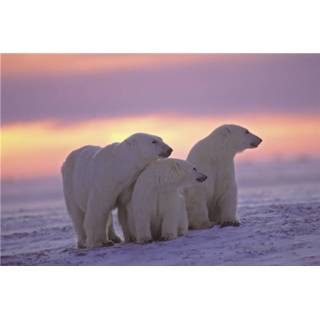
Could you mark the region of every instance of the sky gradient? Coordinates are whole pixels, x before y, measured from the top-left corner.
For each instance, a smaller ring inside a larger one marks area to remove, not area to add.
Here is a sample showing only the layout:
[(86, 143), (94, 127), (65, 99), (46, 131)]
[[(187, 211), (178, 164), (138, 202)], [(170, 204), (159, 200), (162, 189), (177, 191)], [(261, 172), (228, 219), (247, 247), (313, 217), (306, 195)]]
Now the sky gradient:
[(235, 123), (245, 126), (263, 138), (264, 142), (259, 149), (246, 152), (240, 157), (249, 161), (279, 159), (294, 159), (306, 157), (320, 157), (320, 70), (320, 55), (251, 55), (198, 54), (194, 55), (114, 55), (37, 55), (2, 55), (1, 82), (2, 150), (2, 178), (14, 178), (58, 175), (61, 163), (68, 152), (77, 147), (87, 144), (105, 145), (111, 142), (118, 141), (139, 130), (160, 135), (174, 147), (176, 157), (184, 157), (195, 142), (223, 123)]

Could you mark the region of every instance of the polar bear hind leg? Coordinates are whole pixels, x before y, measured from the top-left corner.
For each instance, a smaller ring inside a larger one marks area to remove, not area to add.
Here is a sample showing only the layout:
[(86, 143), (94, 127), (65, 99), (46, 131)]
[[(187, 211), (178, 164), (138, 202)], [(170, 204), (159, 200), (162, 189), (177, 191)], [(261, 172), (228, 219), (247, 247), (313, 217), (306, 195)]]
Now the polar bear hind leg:
[(66, 204), (67, 208), (73, 224), (77, 237), (77, 248), (81, 249), (86, 248), (86, 236), (83, 224), (84, 224), (84, 212), (74, 203), (72, 199), (67, 196), (65, 196)]
[(106, 229), (108, 220), (111, 213), (112, 206), (110, 204), (109, 207), (104, 203), (100, 201), (99, 197), (92, 196), (89, 199), (85, 216), (84, 223), (84, 227), (86, 235), (86, 244), (88, 248), (108, 246), (111, 244), (108, 238), (107, 239), (107, 234)]

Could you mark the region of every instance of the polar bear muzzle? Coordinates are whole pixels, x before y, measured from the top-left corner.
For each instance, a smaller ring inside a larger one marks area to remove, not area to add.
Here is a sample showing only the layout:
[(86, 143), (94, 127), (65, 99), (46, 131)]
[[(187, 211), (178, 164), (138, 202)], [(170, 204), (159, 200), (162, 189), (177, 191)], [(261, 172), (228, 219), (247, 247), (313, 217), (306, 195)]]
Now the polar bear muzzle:
[(257, 136), (254, 136), (254, 141), (250, 144), (252, 148), (256, 148), (260, 145), (263, 140)]
[(162, 150), (159, 154), (159, 157), (166, 158), (170, 156), (173, 151), (173, 149), (167, 145), (168, 144), (163, 143)]

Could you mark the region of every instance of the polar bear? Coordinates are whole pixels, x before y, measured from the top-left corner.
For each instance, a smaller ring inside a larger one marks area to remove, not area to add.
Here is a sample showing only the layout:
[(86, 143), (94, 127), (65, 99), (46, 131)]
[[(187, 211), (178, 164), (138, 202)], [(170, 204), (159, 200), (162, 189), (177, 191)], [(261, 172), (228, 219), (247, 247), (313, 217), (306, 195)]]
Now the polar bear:
[(259, 137), (249, 132), (247, 129), (237, 125), (222, 125), (216, 129), (206, 137), (194, 145), (188, 155), (187, 160), (197, 167), (200, 171), (207, 175), (208, 179), (203, 184), (190, 187), (185, 190), (186, 204), (189, 222), (189, 228), (194, 229), (209, 228), (216, 224), (222, 227), (231, 225), (234, 226), (239, 226), (239, 221), (236, 215), (237, 201), (237, 186), (235, 178), (234, 158), (237, 153), (249, 148), (256, 148), (263, 141)]
[(152, 161), (160, 157), (168, 157), (173, 150), (159, 137), (143, 133), (136, 133), (131, 136), (120, 143), (115, 143), (105, 147), (91, 146), (85, 146), (70, 153), (62, 166), (63, 186), (65, 200), (68, 212), (72, 220), (78, 239), (77, 244), (79, 248), (90, 248), (103, 246), (107, 244), (109, 240), (113, 238), (118, 239), (113, 230), (111, 218), (111, 210), (115, 208), (117, 199), (121, 193), (133, 183), (144, 168)]
[(188, 229), (188, 221), (184, 198), (181, 192), (186, 186), (190, 186), (197, 182), (201, 182), (205, 181), (207, 177), (203, 174), (197, 171), (191, 164), (186, 161), (171, 158), (153, 161), (140, 175), (137, 180), (134, 187), (131, 200), (128, 205), (128, 221), (130, 236), (130, 240), (139, 243), (145, 243), (154, 240), (171, 240), (185, 234)]

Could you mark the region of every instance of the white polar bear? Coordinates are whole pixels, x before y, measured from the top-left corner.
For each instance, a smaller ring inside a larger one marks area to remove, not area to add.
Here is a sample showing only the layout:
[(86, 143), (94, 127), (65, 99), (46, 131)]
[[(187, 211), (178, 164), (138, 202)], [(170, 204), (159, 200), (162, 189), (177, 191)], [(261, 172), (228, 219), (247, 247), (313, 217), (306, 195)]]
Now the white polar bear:
[(171, 154), (172, 149), (162, 141), (160, 137), (142, 133), (138, 133), (131, 136), (122, 142), (112, 144), (103, 148), (95, 146), (85, 146), (70, 153), (62, 166), (63, 186), (66, 205), (74, 226), (78, 239), (78, 248), (86, 247), (91, 248), (107, 245), (109, 239), (118, 241), (118, 239), (113, 230), (111, 218), (111, 210), (115, 208), (117, 199), (121, 193), (133, 183), (144, 168), (152, 161), (160, 157), (167, 157)]
[(153, 161), (140, 175), (134, 186), (131, 200), (128, 205), (128, 221), (130, 236), (130, 240), (139, 243), (145, 243), (154, 240), (171, 240), (186, 233), (188, 229), (188, 222), (184, 196), (181, 193), (186, 186), (192, 185), (197, 182), (203, 182), (207, 177), (203, 174), (199, 172), (187, 161), (175, 159), (165, 159)]
[(186, 204), (189, 221), (189, 228), (194, 229), (209, 228), (216, 224), (222, 227), (230, 225), (237, 226), (240, 224), (236, 215), (237, 203), (237, 186), (235, 178), (234, 158), (237, 153), (249, 148), (255, 148), (263, 141), (261, 139), (244, 128), (236, 125), (223, 125), (215, 130), (205, 138), (196, 143), (191, 150), (187, 158), (194, 165), (202, 172), (208, 176), (206, 182), (200, 185), (196, 185), (185, 190)]

